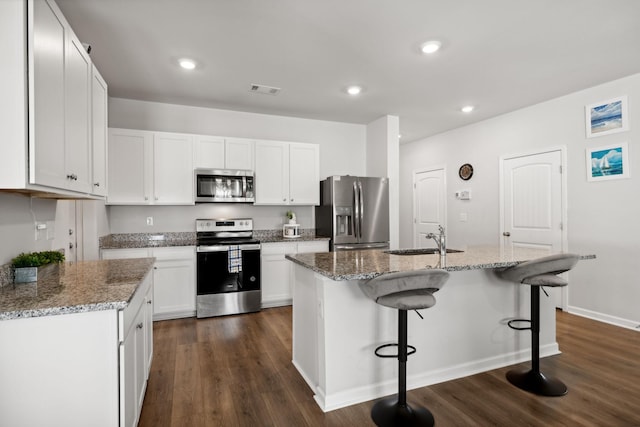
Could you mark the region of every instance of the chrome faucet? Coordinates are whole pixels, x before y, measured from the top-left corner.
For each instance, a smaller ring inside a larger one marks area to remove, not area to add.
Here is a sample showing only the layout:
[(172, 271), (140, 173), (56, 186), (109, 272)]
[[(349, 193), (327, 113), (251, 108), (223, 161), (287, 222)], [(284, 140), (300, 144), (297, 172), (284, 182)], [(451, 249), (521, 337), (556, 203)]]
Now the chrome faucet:
[(428, 233), (425, 237), (428, 239), (433, 239), (436, 243), (439, 250), (440, 256), (442, 257), (446, 256), (446, 241), (445, 230), (443, 226), (439, 224), (439, 235), (435, 235), (434, 233)]

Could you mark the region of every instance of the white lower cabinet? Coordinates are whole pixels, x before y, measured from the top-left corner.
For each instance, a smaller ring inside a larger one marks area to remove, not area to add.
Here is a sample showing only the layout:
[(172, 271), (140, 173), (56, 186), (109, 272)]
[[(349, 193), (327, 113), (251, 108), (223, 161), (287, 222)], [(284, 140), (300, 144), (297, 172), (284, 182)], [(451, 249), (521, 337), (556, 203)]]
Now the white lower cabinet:
[(151, 276), (148, 276), (141, 288), (134, 295), (130, 304), (123, 310), (119, 312), (120, 354), (120, 426), (135, 427), (138, 422), (144, 398), (152, 355), (153, 327), (150, 314), (152, 308), (147, 302), (152, 293)]
[(261, 254), (261, 267), (262, 307), (266, 308), (292, 304), (291, 269), (291, 261), (286, 260), (285, 255), (288, 254), (322, 252), (328, 252), (328, 241), (325, 240), (321, 241), (282, 242), (268, 243), (262, 243)]
[(127, 249), (102, 249), (102, 259), (156, 257), (153, 272), (154, 285), (152, 302), (153, 310), (153, 320), (165, 320), (195, 316), (196, 304), (195, 255), (195, 247), (191, 246), (182, 247), (137, 248)]

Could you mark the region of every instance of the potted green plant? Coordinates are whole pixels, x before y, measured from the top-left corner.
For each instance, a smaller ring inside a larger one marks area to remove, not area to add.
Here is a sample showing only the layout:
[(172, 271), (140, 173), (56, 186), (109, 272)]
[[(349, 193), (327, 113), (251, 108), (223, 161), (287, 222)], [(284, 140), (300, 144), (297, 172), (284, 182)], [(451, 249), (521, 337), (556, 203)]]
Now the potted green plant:
[(39, 267), (54, 263), (60, 263), (64, 261), (65, 257), (63, 253), (58, 251), (42, 251), (40, 252), (22, 253), (12, 259), (11, 264), (14, 270), (14, 283), (24, 283), (37, 281), (38, 266)]
[(286, 212), (286, 215), (289, 221), (289, 224), (296, 224), (296, 215), (294, 211), (293, 211), (290, 210)]

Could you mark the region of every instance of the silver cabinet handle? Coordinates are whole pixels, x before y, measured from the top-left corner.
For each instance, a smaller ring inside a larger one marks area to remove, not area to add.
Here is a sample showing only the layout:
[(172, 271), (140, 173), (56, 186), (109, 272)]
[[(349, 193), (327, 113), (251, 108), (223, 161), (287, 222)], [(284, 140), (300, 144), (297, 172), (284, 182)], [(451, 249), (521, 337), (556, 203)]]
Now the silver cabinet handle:
[(97, 182), (93, 184), (95, 185), (94, 186), (98, 187), (101, 185), (99, 184), (101, 183)]
[(286, 198), (283, 198), (283, 202), (286, 202)]
[(295, 199), (291, 198), (290, 201), (293, 202), (294, 200)]
[(157, 201), (160, 199), (156, 196), (155, 199)]
[(148, 197), (146, 195), (144, 198), (145, 201), (148, 201)]
[(503, 232), (503, 236), (508, 237), (510, 237), (510, 232)]
[(140, 323), (136, 325), (136, 328), (141, 329), (143, 328), (143, 323)]
[(152, 300), (148, 300), (150, 301), (147, 301), (147, 304), (152, 304)]

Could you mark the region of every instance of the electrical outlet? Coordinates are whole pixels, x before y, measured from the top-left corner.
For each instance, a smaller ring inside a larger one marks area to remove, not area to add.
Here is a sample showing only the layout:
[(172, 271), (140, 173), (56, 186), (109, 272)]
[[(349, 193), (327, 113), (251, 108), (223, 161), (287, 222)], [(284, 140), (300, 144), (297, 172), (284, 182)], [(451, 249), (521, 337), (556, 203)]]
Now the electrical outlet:
[(153, 217), (147, 217), (146, 220), (146, 225), (149, 226), (153, 226)]

